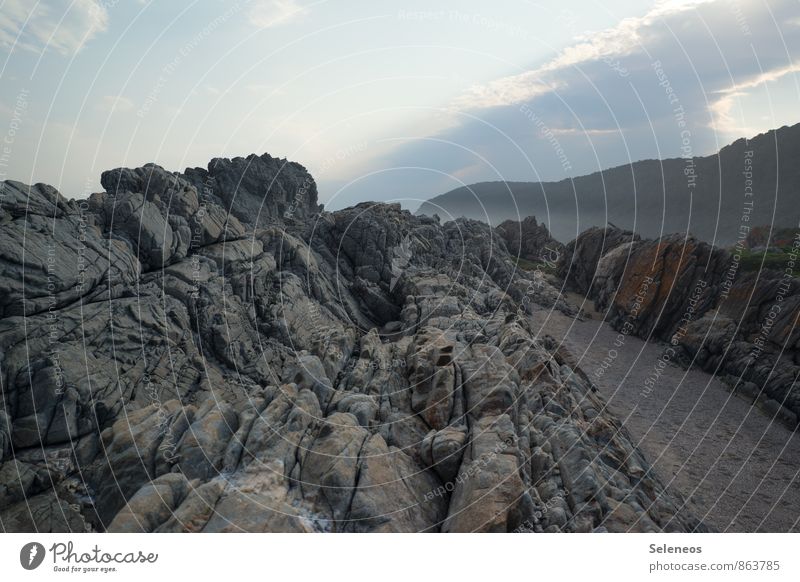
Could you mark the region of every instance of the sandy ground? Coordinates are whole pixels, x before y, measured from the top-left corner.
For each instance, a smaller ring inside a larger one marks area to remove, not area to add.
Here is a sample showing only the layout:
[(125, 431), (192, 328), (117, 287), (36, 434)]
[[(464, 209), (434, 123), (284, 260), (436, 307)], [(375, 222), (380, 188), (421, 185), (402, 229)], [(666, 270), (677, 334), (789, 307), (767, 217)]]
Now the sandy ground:
[[(576, 320), (556, 312), (542, 311), (533, 316), (533, 322), (542, 335), (549, 335), (564, 343), (580, 362), (581, 367), (595, 383), (612, 413), (626, 426), (634, 441), (644, 452), (668, 488), (685, 499), (688, 508), (715, 530), (741, 532), (800, 532), (800, 436), (726, 390), (722, 383), (707, 373), (667, 365), (648, 390), (646, 384), (664, 350), (663, 344), (626, 336), (623, 347), (614, 346), (619, 334), (601, 321), (602, 315), (593, 314), (593, 319)], [(606, 368), (601, 376), (595, 375), (605, 361)]]

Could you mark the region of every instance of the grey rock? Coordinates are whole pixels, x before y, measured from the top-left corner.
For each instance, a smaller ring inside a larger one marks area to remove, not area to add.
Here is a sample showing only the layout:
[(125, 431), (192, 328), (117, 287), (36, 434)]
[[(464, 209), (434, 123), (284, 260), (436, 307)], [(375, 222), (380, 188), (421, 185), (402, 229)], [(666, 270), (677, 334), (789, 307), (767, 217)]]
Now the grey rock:
[(800, 414), (800, 389), (796, 381), (800, 373), (800, 330), (795, 317), (800, 310), (800, 280), (790, 272), (773, 270), (747, 271), (737, 251), (716, 248), (691, 236), (672, 235), (656, 240), (639, 240), (619, 229), (589, 229), (569, 245), (560, 272), (567, 282), (594, 301), (597, 308), (606, 311), (606, 321), (621, 333), (666, 341), (675, 352), (674, 362), (698, 367), (711, 373), (734, 378), (733, 384), (746, 383), (749, 388), (737, 391), (749, 395), (751, 403), (762, 392), (771, 402), (761, 407), (793, 429)]
[[(6, 183), (0, 222), (0, 354), (3, 396), (0, 423), (2, 526), (9, 531), (285, 532), (556, 531), (695, 529), (704, 527), (669, 494), (596, 394), (573, 356), (531, 333), (526, 314), (541, 308), (576, 314), (549, 279), (518, 268), (517, 255), (531, 256), (553, 241), (534, 219), (496, 229), (466, 218), (447, 223), (403, 211), (398, 205), (366, 203), (330, 214), (319, 206), (314, 180), (302, 166), (266, 155), (212, 160), (208, 168), (171, 172), (154, 165), (103, 173), (103, 191), (82, 202), (68, 202), (50, 187)], [(60, 267), (48, 274), (48, 249), (54, 244)], [(81, 255), (92, 264), (82, 271), (74, 268)], [(22, 231), (26, 234), (23, 279)]]
[(498, 233), (505, 243), (509, 253), (514, 257), (518, 257), (534, 263), (543, 263), (549, 268), (556, 268), (564, 249), (564, 245), (552, 238), (546, 226), (542, 223), (538, 223), (535, 216), (529, 216), (520, 221), (507, 220), (500, 224), (496, 229)]
[(588, 296), (600, 259), (607, 253), (622, 245), (639, 239), (638, 235), (609, 225), (607, 228), (593, 227), (583, 232), (574, 240), (567, 244), (559, 261), (558, 273), (568, 288)]

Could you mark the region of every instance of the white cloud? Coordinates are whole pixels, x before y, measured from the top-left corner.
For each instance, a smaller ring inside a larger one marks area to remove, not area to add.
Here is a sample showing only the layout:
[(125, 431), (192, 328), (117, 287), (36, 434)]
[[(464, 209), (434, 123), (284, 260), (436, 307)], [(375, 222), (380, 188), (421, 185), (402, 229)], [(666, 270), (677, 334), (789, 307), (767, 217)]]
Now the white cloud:
[(308, 10), (296, 2), (296, 0), (255, 0), (249, 10), (247, 15), (252, 25), (262, 28), (268, 28), (286, 24), (306, 14)]
[(63, 55), (71, 55), (80, 50), (83, 45), (98, 33), (106, 30), (108, 22), (108, 15), (104, 6), (95, 0), (54, 0), (34, 2), (33, 0), (4, 0), (0, 17), (0, 45), (9, 49), (13, 47), (39, 52), (51, 49)]
[(102, 96), (100, 107), (102, 110), (112, 112), (125, 112), (132, 111), (135, 106), (134, 102), (130, 99), (123, 96), (113, 95)]
[(754, 135), (758, 130), (742, 124), (741, 119), (734, 114), (734, 109), (737, 101), (748, 96), (752, 89), (757, 89), (769, 83), (776, 81), (789, 74), (794, 74), (800, 72), (800, 64), (794, 64), (782, 67), (761, 73), (731, 87), (717, 92), (721, 97), (711, 104), (712, 122), (711, 126), (717, 131), (734, 135)]
[(715, 0), (666, 0), (657, 3), (648, 13), (640, 17), (626, 18), (614, 27), (589, 35), (578, 37), (578, 43), (564, 49), (558, 56), (536, 69), (519, 74), (498, 79), (484, 85), (472, 87), (469, 91), (454, 102), (456, 108), (462, 110), (485, 108), (517, 104), (558, 89), (557, 73), (577, 65), (605, 58), (623, 56), (639, 49), (643, 40), (641, 32), (661, 19), (694, 9), (700, 5), (709, 3)]
[(552, 92), (558, 89), (560, 83), (554, 79), (548, 83), (542, 78), (541, 71), (537, 70), (495, 80), (487, 84), (472, 86), (466, 94), (456, 99), (452, 105), (455, 110), (463, 110), (485, 108), (520, 103), (538, 96)]

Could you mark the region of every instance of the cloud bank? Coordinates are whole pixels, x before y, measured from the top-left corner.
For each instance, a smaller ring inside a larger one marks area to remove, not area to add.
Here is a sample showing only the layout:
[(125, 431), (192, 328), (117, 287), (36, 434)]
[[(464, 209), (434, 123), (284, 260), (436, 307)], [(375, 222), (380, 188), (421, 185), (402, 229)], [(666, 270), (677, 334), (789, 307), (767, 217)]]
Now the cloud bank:
[[(422, 135), (363, 165), (364, 174), (379, 171), (392, 178), (382, 182), (377, 178), (361, 180), (341, 197), (343, 203), (387, 191), (387, 197), (431, 197), (467, 182), (502, 180), (557, 180), (647, 158), (705, 155), (736, 139), (798, 120), (788, 107), (769, 109), (778, 94), (795, 102), (800, 94), (796, 78), (800, 54), (800, 5), (791, 0), (746, 3), (727, 0), (662, 1), (641, 17), (624, 19), (613, 28), (583, 35), (552, 58), (515, 74), (473, 87), (446, 107), (455, 121), (450, 128), (434, 136)], [(419, 168), (404, 171), (402, 182), (395, 168)]]

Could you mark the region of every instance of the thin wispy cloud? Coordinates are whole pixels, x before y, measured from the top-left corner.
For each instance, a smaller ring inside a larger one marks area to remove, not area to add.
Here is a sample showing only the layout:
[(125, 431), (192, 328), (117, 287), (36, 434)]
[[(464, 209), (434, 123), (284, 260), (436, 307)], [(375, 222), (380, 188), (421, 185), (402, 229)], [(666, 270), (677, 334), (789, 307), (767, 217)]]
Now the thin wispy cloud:
[(739, 117), (733, 114), (737, 100), (747, 97), (753, 89), (759, 89), (788, 75), (800, 72), (800, 64), (793, 64), (788, 66), (775, 69), (758, 74), (747, 80), (736, 84), (731, 87), (717, 92), (721, 97), (711, 104), (710, 108), (713, 118), (712, 127), (717, 131), (724, 133), (738, 135), (757, 133), (757, 129), (742, 124)]
[(109, 17), (106, 9), (102, 3), (94, 0), (51, 0), (38, 2), (22, 0), (4, 0), (0, 14), (0, 45), (7, 50), (14, 48), (40, 53), (47, 50), (52, 50), (64, 55), (74, 54), (96, 35), (107, 29)]
[(99, 107), (102, 111), (113, 112), (127, 112), (132, 111), (135, 107), (135, 103), (130, 99), (126, 97), (117, 95), (107, 95), (102, 97)]
[(468, 110), (495, 107), (525, 102), (539, 96), (556, 91), (564, 85), (556, 79), (545, 80), (541, 70), (537, 70), (517, 75), (498, 79), (484, 85), (478, 85), (471, 87), (467, 94), (458, 98), (453, 102), (452, 107), (457, 110)]
[(247, 14), (250, 22), (254, 25), (260, 28), (269, 28), (287, 24), (303, 16), (308, 13), (307, 9), (294, 0), (256, 0), (252, 2)]

